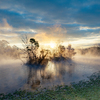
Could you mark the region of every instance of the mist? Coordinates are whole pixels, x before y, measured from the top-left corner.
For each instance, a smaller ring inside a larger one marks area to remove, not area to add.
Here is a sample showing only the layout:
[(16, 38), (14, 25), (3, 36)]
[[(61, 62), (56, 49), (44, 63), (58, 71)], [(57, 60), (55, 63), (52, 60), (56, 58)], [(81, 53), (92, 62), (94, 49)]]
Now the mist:
[[(1, 40), (0, 43), (1, 50), (0, 51), (0, 93), (10, 93), (21, 88), (23, 91), (23, 89), (33, 91), (37, 89), (46, 88), (51, 88), (58, 85), (70, 85), (72, 81), (73, 82), (78, 82), (81, 80), (88, 80), (88, 78), (87, 77), (91, 75), (95, 72), (96, 72), (100, 71), (100, 56), (99, 49), (100, 47), (92, 47), (84, 49), (77, 49), (76, 48), (75, 53), (73, 47), (72, 49), (70, 44), (68, 48), (68, 50), (62, 45), (58, 46), (58, 50), (56, 47), (55, 57), (52, 51), (48, 56), (52, 55), (51, 58), (45, 58), (41, 64), (30, 63), (27, 63), (28, 59), (27, 57), (24, 49), (21, 49), (16, 46), (12, 46), (12, 48), (6, 40)], [(68, 51), (71, 50), (73, 51), (71, 55), (72, 56), (68, 56), (71, 52)], [(68, 57), (64, 56), (62, 56), (66, 54), (67, 56)], [(42, 50), (42, 54), (44, 52), (46, 52)], [(56, 56), (56, 52), (59, 52), (58, 53)], [(48, 61), (46, 60), (49, 59)], [(59, 48), (60, 46), (60, 50)], [(33, 53), (32, 51), (31, 53)], [(58, 55), (58, 58), (57, 56)]]
[[(11, 56), (7, 57), (2, 54), (0, 54), (4, 56), (0, 56), (1, 60), (0, 61), (0, 93), (9, 93), (14, 92), (14, 91), (19, 89), (19, 88), (33, 91), (34, 90), (38, 88), (51, 88), (58, 85), (66, 85), (64, 84), (70, 85), (72, 81), (73, 82), (77, 82), (81, 80), (88, 80), (88, 78), (87, 77), (91, 75), (95, 72), (96, 72), (100, 71), (100, 55), (96, 56), (89, 53), (88, 53), (84, 55), (77, 51), (77, 54), (70, 59), (59, 61), (61, 62), (53, 61), (48, 61), (48, 63), (44, 66), (36, 66), (32, 67), (31, 65), (28, 65), (24, 63), (19, 59), (15, 57), (15, 58)], [(23, 61), (26, 61), (24, 58)]]

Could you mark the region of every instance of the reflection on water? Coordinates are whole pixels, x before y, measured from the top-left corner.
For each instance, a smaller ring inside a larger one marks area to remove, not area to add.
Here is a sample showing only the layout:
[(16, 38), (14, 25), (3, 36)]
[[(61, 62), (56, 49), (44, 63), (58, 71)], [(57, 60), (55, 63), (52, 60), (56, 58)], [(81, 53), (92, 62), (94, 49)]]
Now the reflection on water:
[(57, 85), (70, 84), (70, 82), (78, 82), (78, 81), (83, 79), (87, 79), (87, 76), (90, 76), (92, 73), (100, 71), (100, 58), (94, 58), (78, 57), (73, 58), (75, 59), (69, 60), (58, 62), (49, 61), (47, 65), (45, 66), (33, 66), (21, 65), (23, 64), (19, 61), (15, 61), (11, 62), (9, 61), (5, 63), (0, 64), (0, 93), (3, 92), (12, 92), (16, 90), (17, 89), (21, 88), (35, 90), (36, 88), (40, 88), (40, 85), (42, 88), (47, 87), (45, 88), (51, 87)]
[(75, 63), (70, 60), (71, 61), (68, 61), (64, 62), (66, 61), (57, 62), (49, 61), (47, 65), (45, 66), (38, 66), (38, 68), (35, 68), (35, 66), (28, 66), (28, 73), (29, 71), (28, 76), (28, 78), (27, 83), (34, 89), (40, 85), (42, 87), (46, 87), (59, 84), (64, 84), (65, 80), (68, 84), (67, 78), (71, 78), (72, 76), (73, 71), (74, 73)]

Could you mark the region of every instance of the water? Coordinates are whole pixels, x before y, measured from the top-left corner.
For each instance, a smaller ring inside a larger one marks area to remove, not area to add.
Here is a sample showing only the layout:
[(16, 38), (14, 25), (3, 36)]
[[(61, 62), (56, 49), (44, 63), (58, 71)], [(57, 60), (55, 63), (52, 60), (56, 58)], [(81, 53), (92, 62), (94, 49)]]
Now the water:
[(96, 72), (100, 71), (100, 57), (92, 57), (80, 56), (76, 56), (71, 60), (59, 62), (51, 62), (50, 60), (46, 66), (41, 68), (38, 66), (37, 70), (35, 67), (33, 68), (29, 66), (23, 65), (23, 63), (19, 60), (2, 60), (0, 64), (0, 93), (6, 93), (13, 92), (17, 89), (18, 90), (20, 88), (24, 89), (35, 90), (37, 88), (41, 88), (39, 87), (45, 88), (43, 87), (49, 88), (57, 85), (70, 84), (70, 82), (78, 82), (79, 80), (83, 80), (83, 79), (87, 80), (88, 79), (87, 76), (89, 76), (95, 72)]
[(19, 60), (2, 60), (0, 64), (0, 93), (3, 92), (4, 93), (8, 92), (12, 92), (19, 88), (20, 88), (24, 85), (22, 84), (25, 84), (27, 75), (25, 72), (26, 72), (26, 68), (22, 66), (22, 62)]

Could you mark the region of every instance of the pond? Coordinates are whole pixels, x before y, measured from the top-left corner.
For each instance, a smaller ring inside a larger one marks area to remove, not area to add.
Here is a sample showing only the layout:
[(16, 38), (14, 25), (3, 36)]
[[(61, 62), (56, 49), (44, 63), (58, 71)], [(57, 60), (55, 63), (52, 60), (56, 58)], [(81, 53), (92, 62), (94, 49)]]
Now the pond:
[(89, 76), (95, 72), (96, 72), (100, 71), (100, 57), (93, 57), (79, 56), (75, 56), (72, 60), (68, 60), (59, 62), (49, 61), (47, 65), (45, 66), (39, 67), (41, 66), (31, 66), (23, 65), (23, 63), (19, 60), (1, 60), (0, 67), (0, 93), (5, 93), (14, 92), (14, 91), (19, 89), (19, 88), (23, 89), (32, 90), (32, 91), (36, 89), (37, 88), (50, 88), (57, 85), (62, 85), (66, 84), (68, 85), (72, 82), (77, 82), (84, 79), (87, 80), (88, 80), (87, 76)]

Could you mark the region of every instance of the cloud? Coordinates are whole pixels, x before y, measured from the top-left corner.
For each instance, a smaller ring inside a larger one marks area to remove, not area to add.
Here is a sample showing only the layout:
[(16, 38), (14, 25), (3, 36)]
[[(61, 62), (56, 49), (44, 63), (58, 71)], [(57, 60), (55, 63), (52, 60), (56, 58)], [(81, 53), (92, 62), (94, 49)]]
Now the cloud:
[(37, 29), (38, 28), (43, 27), (50, 26), (50, 24), (69, 24), (74, 24), (74, 26), (76, 22), (77, 24), (92, 25), (100, 25), (99, 22), (99, 20), (100, 14), (98, 9), (100, 8), (99, 3), (100, 5), (100, 1), (98, 0), (94, 1), (96, 0), (89, 1), (91, 0), (81, 0), (81, 3), (80, 0), (73, 1), (73, 0), (68, 1), (62, 0), (56, 1), (58, 0), (47, 0), (49, 1), (43, 0), (45, 1), (37, 0), (33, 0), (35, 1), (29, 0), (22, 0), (18, 1), (14, 0), (10, 0), (9, 2), (5, 0), (0, 2), (0, 7), (2, 10), (0, 11), (2, 15), (0, 16), (2, 17), (6, 16), (7, 21), (9, 18), (9, 23), (15, 27), (25, 27), (23, 28), (29, 27)]
[(72, 46), (80, 48), (85, 47), (85, 48), (91, 46), (96, 45), (94, 44), (99, 44), (100, 42), (100, 34), (99, 33), (95, 35), (93, 34), (91, 34), (86, 37), (78, 38), (74, 38), (72, 41), (72, 38), (69, 42), (71, 45), (72, 43)]
[(79, 29), (82, 30), (95, 30), (100, 29), (100, 27), (83, 27), (81, 25)]
[(97, 4), (95, 4), (95, 3), (91, 5), (85, 6), (84, 8), (84, 6), (79, 9), (75, 15), (74, 18), (77, 22), (78, 23), (80, 23), (84, 25), (94, 26), (92, 25), (96, 26), (100, 26), (100, 20), (99, 22), (100, 13), (99, 8), (100, 10), (100, 2)]
[(46, 43), (52, 41), (56, 42), (57, 40), (61, 40), (61, 41), (65, 40), (67, 35), (67, 31), (66, 28), (62, 28), (60, 25), (56, 25), (52, 27), (48, 27), (48, 28), (47, 32), (46, 30), (43, 30), (38, 33), (34, 35), (34, 38), (37, 40), (41, 43), (42, 41), (42, 43)]
[[(96, 9), (95, 5), (97, 4), (100, 4), (99, 0), (97, 2), (93, 0), (92, 1), (88, 0), (84, 1), (85, 0), (81, 0), (81, 3), (80, 0), (74, 1), (73, 0), (67, 1), (62, 0), (64, 1), (59, 0), (61, 1), (55, 1), (51, 0), (47, 1), (35, 0), (34, 1), (30, 0), (26, 1), (28, 0), (22, 0), (18, 1), (14, 0), (10, 0), (10, 2), (8, 2), (5, 0), (7, 2), (2, 1), (0, 7), (1, 5), (1, 9), (4, 9), (9, 11), (9, 13), (16, 12), (15, 14), (19, 14), (20, 17), (18, 19), (22, 18), (24, 22), (26, 17), (26, 21), (29, 17), (29, 19), (34, 20), (37, 22), (37, 21), (41, 23), (41, 22), (50, 23), (60, 23), (58, 24), (65, 23), (71, 23), (76, 22), (81, 23), (82, 19), (87, 20), (86, 16), (83, 15), (87, 15), (92, 14), (93, 16), (97, 17), (96, 15), (100, 13), (96, 11), (99, 7), (99, 5), (98, 6)], [(90, 12), (93, 11), (94, 11), (95, 15), (93, 15), (94, 14)], [(38, 17), (39, 19), (41, 16), (41, 21), (39, 21)], [(91, 22), (93, 21), (92, 19)], [(79, 21), (78, 19), (79, 17)], [(16, 5), (13, 5), (14, 4)], [(5, 5), (7, 6), (4, 6)], [(81, 18), (80, 17), (81, 15)]]
[[(73, 41), (73, 38), (79, 38), (88, 37), (91, 33), (98, 34), (100, 30), (100, 19), (99, 21), (100, 15), (100, 10), (99, 12), (100, 6), (100, 0), (57, 0), (8, 0), (1, 0), (0, 3), (0, 24), (0, 33), (2, 38), (4, 37), (8, 39), (9, 37), (11, 40), (11, 35), (14, 37), (12, 34), (16, 34), (15, 36), (21, 34), (30, 34), (34, 36), (34, 34), (36, 38), (41, 41), (49, 41), (50, 39), (55, 41), (55, 40), (63, 38), (61, 39), (65, 41), (71, 40), (69, 39), (70, 37)], [(62, 26), (58, 28), (59, 30), (58, 32), (57, 30), (57, 26), (55, 29), (54, 25), (60, 25)]]
[(9, 25), (6, 19), (3, 19), (3, 23), (0, 24), (0, 40), (6, 40), (11, 43), (14, 42), (12, 43), (17, 42), (18, 42), (19, 38), (18, 40), (18, 34), (14, 33), (13, 32), (14, 29), (13, 28), (11, 25)]
[(29, 28), (26, 29), (22, 28), (15, 28), (8, 24), (7, 20), (5, 19), (3, 19), (3, 21), (0, 25), (0, 30), (1, 32), (5, 32), (5, 34), (10, 33), (8, 34), (13, 33), (34, 33), (37, 32), (33, 29)]
[(4, 31), (8, 31), (12, 30), (12, 26), (11, 26), (7, 23), (6, 19), (3, 19), (3, 23), (1, 24), (0, 25), (0, 30)]

